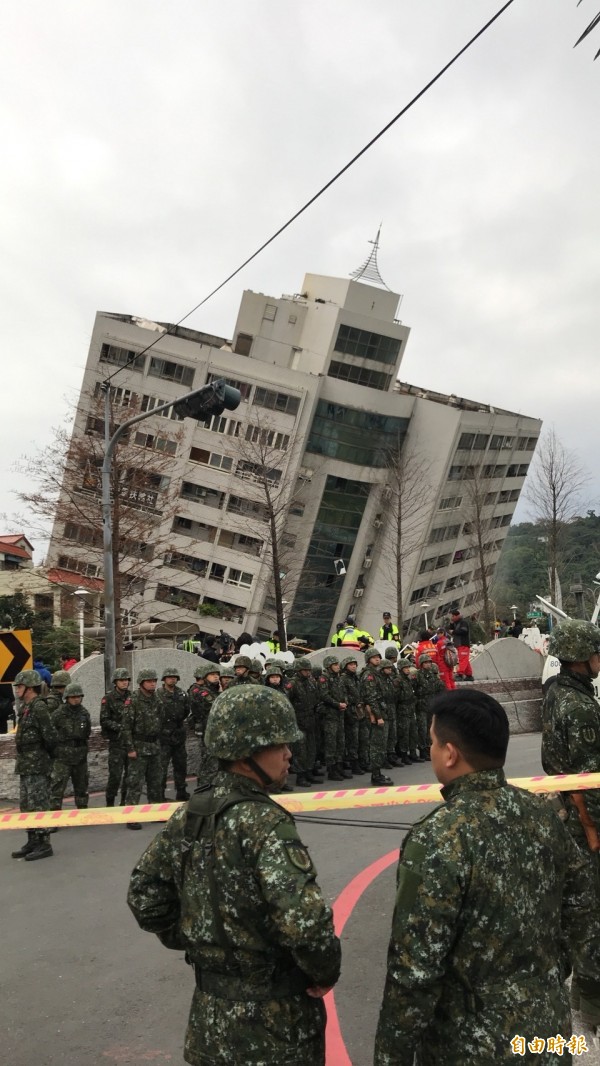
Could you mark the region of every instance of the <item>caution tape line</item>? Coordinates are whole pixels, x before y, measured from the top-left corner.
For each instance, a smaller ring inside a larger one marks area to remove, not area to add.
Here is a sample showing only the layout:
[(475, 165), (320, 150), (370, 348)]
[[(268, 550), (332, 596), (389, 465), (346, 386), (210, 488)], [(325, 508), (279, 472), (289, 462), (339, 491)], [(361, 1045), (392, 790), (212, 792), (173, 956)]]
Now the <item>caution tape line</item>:
[[(326, 790), (298, 795), (285, 794), (277, 796), (277, 802), (291, 813), (304, 813), (441, 802), (441, 788), (440, 784), (427, 784), (366, 787), (356, 789)], [(0, 815), (0, 830), (123, 824), (130, 822), (165, 822), (183, 804), (174, 802), (163, 803), (36, 812), (7, 812)], [(510, 784), (535, 793), (546, 793), (558, 791), (576, 791), (600, 788), (600, 773), (580, 773), (582, 774), (547, 776), (543, 775), (509, 780)]]

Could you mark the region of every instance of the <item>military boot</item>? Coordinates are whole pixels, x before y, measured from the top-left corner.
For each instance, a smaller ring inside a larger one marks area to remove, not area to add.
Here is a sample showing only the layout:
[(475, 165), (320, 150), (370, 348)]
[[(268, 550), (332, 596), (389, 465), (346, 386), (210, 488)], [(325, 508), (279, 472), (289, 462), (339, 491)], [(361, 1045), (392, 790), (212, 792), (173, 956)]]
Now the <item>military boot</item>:
[(115, 803), (115, 796), (113, 796), (109, 797), (107, 794), (106, 799), (106, 807), (114, 807)]
[(29, 830), (27, 832), (27, 840), (20, 849), (11, 853), (13, 858), (18, 859), (25, 857), (36, 848), (37, 842), (35, 831)]
[(177, 790), (175, 798), (176, 801), (185, 801), (189, 799), (190, 795), (185, 787), (181, 790)]
[(389, 785), (393, 784), (392, 779), (388, 777), (381, 773), (381, 771), (378, 771), (371, 774), (371, 784), (375, 786), (380, 786)]
[(332, 781), (341, 781), (345, 780), (344, 775), (340, 771), (337, 765), (334, 764), (328, 767), (327, 780)]
[(406, 751), (399, 751), (399, 758), (402, 765), (412, 765), (413, 761), (412, 759)]
[(427, 761), (415, 750), (411, 750), (409, 754), (411, 759), (413, 763), (417, 763)]
[(362, 776), (366, 771), (363, 767), (358, 760), (353, 760), (351, 763), (351, 768), (354, 775)]
[(47, 833), (36, 835), (36, 841), (35, 846), (25, 857), (25, 861), (34, 861), (38, 859), (42, 859), (53, 855), (53, 850)]
[(349, 779), (353, 777), (352, 769), (346, 764), (337, 764), (337, 768), (339, 773), (340, 773), (344, 779)]

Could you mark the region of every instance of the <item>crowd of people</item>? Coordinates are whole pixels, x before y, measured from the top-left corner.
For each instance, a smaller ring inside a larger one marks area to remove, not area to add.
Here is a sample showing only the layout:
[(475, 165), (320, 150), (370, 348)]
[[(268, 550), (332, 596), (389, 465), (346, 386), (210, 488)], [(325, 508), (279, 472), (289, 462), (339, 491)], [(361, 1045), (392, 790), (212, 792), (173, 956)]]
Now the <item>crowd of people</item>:
[[(392, 644), (382, 658), (374, 648), (345, 656), (327, 654), (318, 672), (307, 659), (296, 660), (291, 677), (275, 659), (264, 664), (239, 654), (232, 665), (200, 664), (188, 693), (178, 687), (178, 671), (167, 666), (160, 681), (154, 670), (140, 670), (132, 693), (127, 670), (115, 670), (113, 690), (102, 699), (101, 724), (110, 746), (107, 802), (137, 803), (144, 784), (150, 801), (163, 799), (169, 766), (173, 762), (176, 796), (186, 798), (185, 732), (190, 725), (199, 738), (198, 788), (144, 852), (131, 877), (128, 901), (138, 923), (169, 947), (181, 950), (194, 968), (196, 983), (184, 1053), (190, 1064), (323, 1066), (325, 1019), (322, 998), (340, 976), (341, 948), (309, 854), (290, 815), (272, 795), (286, 789), (289, 769), (296, 763), (298, 784), (313, 784), (323, 767), (333, 781), (370, 771), (375, 784), (387, 780), (381, 770), (409, 758), (430, 759), (444, 802), (415, 824), (402, 844), (386, 977), (375, 1047), (375, 1066), (438, 1066), (513, 1062), (516, 1056), (549, 1063), (584, 1053), (585, 1039), (572, 1031), (571, 1006), (595, 1029), (600, 1023), (600, 793), (590, 788), (545, 800), (508, 785), (503, 769), (510, 734), (503, 706), (471, 685), (448, 691), (430, 651), (450, 634), (424, 634), (416, 668)], [(24, 811), (59, 806), (69, 776), (81, 807), (88, 801), (85, 755), (90, 726), (80, 687), (60, 671), (52, 677), (49, 696), (43, 696), (40, 673), (27, 669), (14, 681), (18, 700), (17, 763)], [(553, 630), (549, 652), (560, 660), (560, 672), (545, 694), (541, 759), (547, 773), (597, 772), (600, 766), (600, 717), (592, 682), (600, 673), (600, 630), (589, 622), (566, 620)], [(48, 855), (48, 832), (35, 830), (15, 856), (30, 860)], [(572, 972), (571, 1005), (565, 982)]]

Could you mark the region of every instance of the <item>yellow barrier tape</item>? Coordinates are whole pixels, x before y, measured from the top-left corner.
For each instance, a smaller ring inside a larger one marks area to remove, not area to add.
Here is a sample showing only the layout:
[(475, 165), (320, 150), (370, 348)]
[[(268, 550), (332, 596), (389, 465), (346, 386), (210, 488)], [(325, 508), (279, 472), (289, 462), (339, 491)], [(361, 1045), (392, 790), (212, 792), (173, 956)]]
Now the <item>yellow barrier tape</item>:
[[(285, 794), (276, 797), (278, 803), (292, 813), (302, 813), (441, 802), (441, 786), (435, 782), (430, 784), (398, 785), (337, 790), (333, 789), (295, 795)], [(122, 824), (130, 822), (165, 822), (182, 804), (177, 802), (160, 803), (106, 808), (102, 807), (39, 812), (7, 812), (0, 815), (0, 830)], [(509, 784), (537, 793), (586, 790), (600, 787), (600, 773), (580, 773), (582, 774), (547, 776), (543, 775), (525, 778), (510, 779)]]

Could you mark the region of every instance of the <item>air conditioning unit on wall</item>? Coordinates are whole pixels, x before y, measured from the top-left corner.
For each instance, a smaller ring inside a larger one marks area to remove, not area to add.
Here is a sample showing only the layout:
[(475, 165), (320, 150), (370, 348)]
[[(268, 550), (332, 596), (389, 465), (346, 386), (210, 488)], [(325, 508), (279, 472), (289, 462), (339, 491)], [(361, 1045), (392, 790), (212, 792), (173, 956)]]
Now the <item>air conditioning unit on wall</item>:
[(362, 565), (364, 569), (368, 569), (370, 568), (372, 564), (372, 560), (370, 557), (366, 557), (363, 561)]
[(358, 587), (357, 586), (354, 590), (353, 594), (354, 598), (359, 598), (363, 596), (364, 592), (364, 588)]

